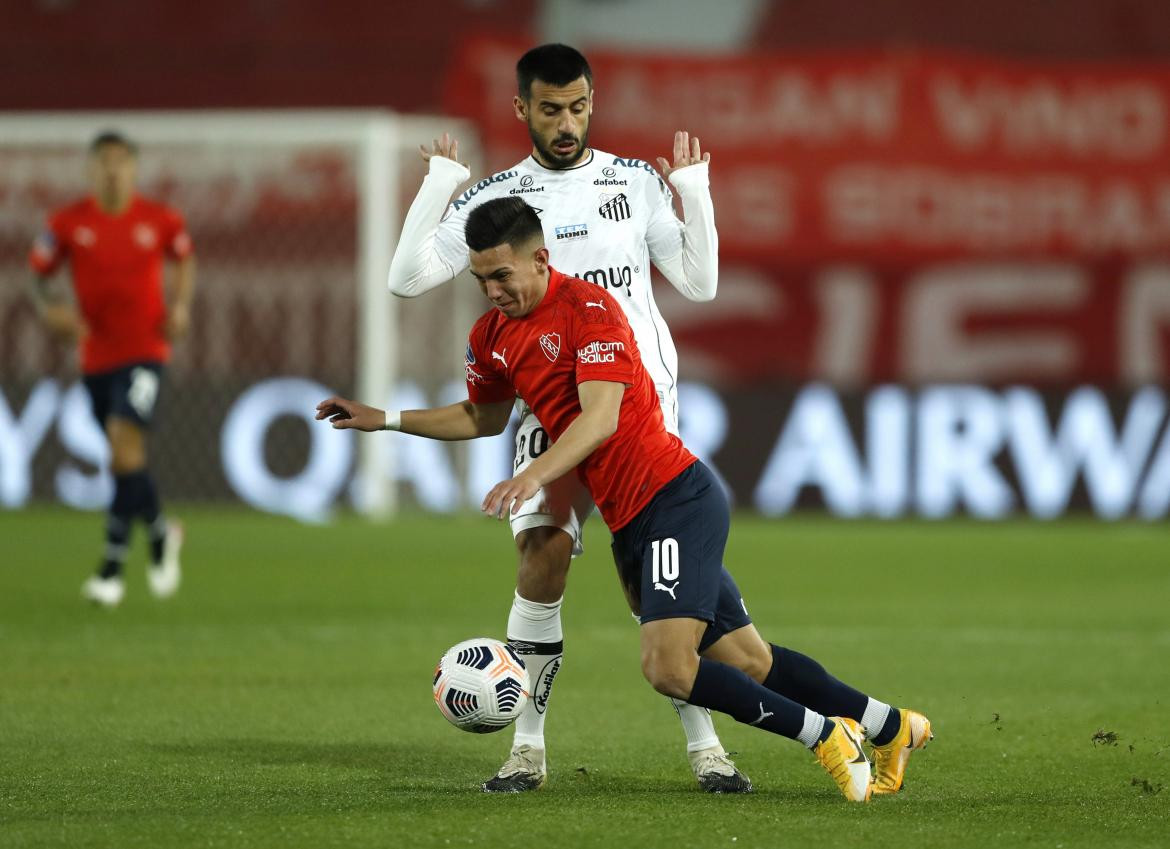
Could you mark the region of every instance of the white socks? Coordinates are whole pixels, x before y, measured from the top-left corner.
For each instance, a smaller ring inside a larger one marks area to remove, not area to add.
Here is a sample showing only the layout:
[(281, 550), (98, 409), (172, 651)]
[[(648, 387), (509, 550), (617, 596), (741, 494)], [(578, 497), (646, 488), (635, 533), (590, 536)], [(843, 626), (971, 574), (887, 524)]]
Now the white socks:
[(523, 659), (528, 670), (530, 682), (530, 697), (516, 721), (513, 746), (529, 745), (543, 750), (545, 712), (553, 683), (560, 668), (563, 649), (563, 635), (560, 614), (562, 600), (547, 604), (530, 601), (515, 593), (507, 627), (508, 641)]
[(866, 709), (860, 721), (867, 738), (871, 739), (880, 733), (887, 719), (892, 708), (887, 704), (869, 697)]
[[(861, 723), (867, 738), (871, 738), (880, 732), (887, 719), (892, 708), (888, 704), (869, 698)], [(803, 727), (797, 739), (808, 748), (814, 748), (824, 728), (825, 717), (806, 708)]]
[(720, 745), (709, 710), (677, 699), (668, 697), (682, 723), (687, 739), (687, 752), (692, 753)]
[(826, 718), (822, 715), (805, 708), (805, 714), (802, 729), (796, 739), (810, 749), (815, 748), (824, 729)]

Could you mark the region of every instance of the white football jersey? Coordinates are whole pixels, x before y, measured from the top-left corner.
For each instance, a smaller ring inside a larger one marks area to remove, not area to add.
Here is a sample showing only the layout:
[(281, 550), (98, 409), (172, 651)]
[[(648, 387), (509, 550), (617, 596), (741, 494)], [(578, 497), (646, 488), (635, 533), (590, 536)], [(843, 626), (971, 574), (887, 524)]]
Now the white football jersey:
[(509, 169), (480, 181), (451, 202), (435, 236), (434, 250), (456, 274), (468, 267), (469, 257), (463, 231), (469, 211), (484, 201), (512, 195), (521, 197), (540, 214), (553, 268), (607, 289), (624, 308), (640, 350), (642, 361), (654, 381), (670, 430), (677, 432), (677, 353), (671, 334), (659, 311), (652, 292), (650, 263), (677, 257), (683, 249), (684, 226), (674, 213), (671, 190), (650, 165), (639, 159), (625, 159), (593, 149), (579, 166), (561, 170), (546, 169), (531, 156)]

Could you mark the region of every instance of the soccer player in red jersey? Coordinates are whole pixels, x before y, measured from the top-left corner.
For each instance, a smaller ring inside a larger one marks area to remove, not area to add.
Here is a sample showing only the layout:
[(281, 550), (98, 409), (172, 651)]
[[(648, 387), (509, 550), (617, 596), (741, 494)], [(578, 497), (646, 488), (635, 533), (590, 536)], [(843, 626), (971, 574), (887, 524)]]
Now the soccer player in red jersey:
[[(729, 530), (729, 505), (712, 473), (667, 431), (652, 381), (642, 364), (630, 325), (613, 297), (597, 287), (551, 269), (538, 215), (519, 198), (511, 197), (485, 202), (470, 214), (465, 230), (471, 270), (494, 307), (473, 326), (467, 352), (468, 401), (442, 408), (391, 413), (336, 397), (319, 404), (316, 418), (330, 420), (335, 428), (390, 429), (441, 440), (459, 440), (502, 433), (515, 396), (525, 399), (554, 440), (548, 450), (514, 477), (495, 485), (483, 500), (483, 511), (501, 518), (518, 509), (540, 489), (576, 468), (613, 535), (612, 549), (629, 605), (641, 622), (642, 672), (657, 692), (733, 716), (736, 720), (801, 742), (812, 751), (849, 801), (867, 801), (871, 794), (899, 791), (909, 755), (931, 739), (930, 721), (916, 711), (893, 708), (835, 679), (813, 658), (764, 641), (750, 620), (740, 592), (721, 561)], [(875, 777), (862, 747), (863, 734), (873, 747)]]
[[(52, 212), (46, 227), (35, 242), (28, 260), (37, 277), (33, 295), (46, 328), (63, 340), (79, 343), (82, 374), (94, 414), (108, 439), (115, 490), (106, 521), (106, 547), (99, 571), (83, 584), (83, 596), (105, 606), (117, 606), (124, 594), (122, 570), (133, 520), (141, 519), (149, 529), (151, 556), (148, 584), (156, 597), (169, 597), (179, 588), (182, 526), (164, 519), (156, 487), (147, 465), (147, 434), (156, 409), (162, 375), (173, 342), (187, 333), (194, 286), (194, 260), (191, 241), (180, 213), (135, 193), (137, 150), (132, 142), (114, 131), (98, 135), (90, 145), (88, 166), (92, 195)], [(70, 266), (74, 298), (49, 278), (65, 262)], [(164, 259), (178, 264), (168, 302), (163, 284)]]

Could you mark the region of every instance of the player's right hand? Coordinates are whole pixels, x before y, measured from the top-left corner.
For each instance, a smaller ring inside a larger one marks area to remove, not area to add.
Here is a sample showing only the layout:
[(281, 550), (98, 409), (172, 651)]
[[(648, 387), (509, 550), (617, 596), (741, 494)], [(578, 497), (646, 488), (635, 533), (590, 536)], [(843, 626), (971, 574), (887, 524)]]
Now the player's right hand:
[(379, 431), (385, 429), (386, 417), (385, 411), (350, 400), (338, 397), (332, 397), (317, 404), (315, 420), (328, 419), (334, 429), (356, 429), (367, 432)]
[(445, 132), (440, 139), (433, 139), (432, 146), (429, 150), (424, 144), (419, 146), (420, 153), (424, 161), (429, 162), (432, 157), (437, 156), (443, 157), (458, 162), (458, 141)]

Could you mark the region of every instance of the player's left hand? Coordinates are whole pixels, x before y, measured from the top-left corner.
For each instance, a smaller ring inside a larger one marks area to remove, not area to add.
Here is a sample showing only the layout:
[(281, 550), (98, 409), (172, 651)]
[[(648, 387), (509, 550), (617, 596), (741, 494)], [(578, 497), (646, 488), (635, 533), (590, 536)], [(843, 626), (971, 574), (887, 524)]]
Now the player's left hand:
[(710, 162), (710, 153), (701, 153), (700, 144), (698, 137), (691, 138), (688, 132), (680, 130), (676, 132), (674, 139), (673, 165), (661, 156), (657, 158), (663, 178), (667, 178), (674, 171), (691, 165)]
[(493, 487), (485, 497), (480, 509), (487, 515), (502, 519), (519, 511), (524, 503), (535, 495), (540, 489), (539, 483), (527, 477), (522, 473), (516, 477), (499, 483)]
[(459, 163), (458, 152), (458, 141), (445, 131), (440, 139), (433, 139), (431, 149), (421, 144), (419, 150), (424, 162), (429, 162), (435, 156), (450, 159), (466, 167), (466, 163)]
[(176, 304), (171, 306), (168, 312), (166, 323), (166, 334), (168, 339), (173, 342), (184, 338), (189, 330), (190, 322), (190, 308), (184, 304)]

